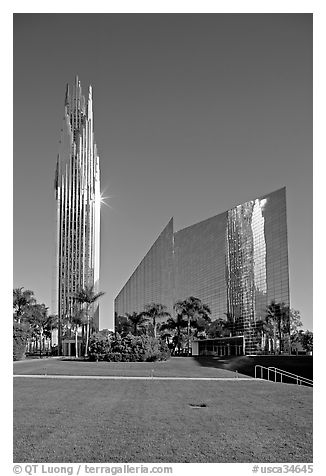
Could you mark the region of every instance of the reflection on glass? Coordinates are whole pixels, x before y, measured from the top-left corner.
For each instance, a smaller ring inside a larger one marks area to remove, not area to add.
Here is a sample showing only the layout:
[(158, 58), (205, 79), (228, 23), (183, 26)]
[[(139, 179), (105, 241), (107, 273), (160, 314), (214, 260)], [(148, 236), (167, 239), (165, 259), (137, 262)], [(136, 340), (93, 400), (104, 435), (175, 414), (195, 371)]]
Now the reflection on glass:
[(234, 334), (245, 335), (247, 351), (257, 351), (258, 340), (256, 330), (256, 321), (263, 318), (266, 312), (267, 295), (266, 258), (265, 221), (263, 215), (263, 210), (267, 199), (261, 200), (257, 199), (235, 207), (228, 211), (226, 240), (227, 244), (226, 269), (228, 304), (228, 318), (234, 325)]
[(245, 353), (253, 353), (273, 350), (266, 338), (266, 322), (267, 309), (272, 302), (283, 304), (290, 308), (289, 288), (285, 187), (263, 197), (249, 201), (230, 210), (178, 231), (174, 233), (172, 220), (161, 234), (118, 295), (115, 301), (115, 310), (119, 316), (126, 312), (141, 311), (145, 304), (154, 301), (164, 304), (170, 309), (176, 300), (184, 299), (192, 295), (200, 299), (209, 306), (212, 312), (212, 320), (228, 318), (231, 336), (244, 336)]

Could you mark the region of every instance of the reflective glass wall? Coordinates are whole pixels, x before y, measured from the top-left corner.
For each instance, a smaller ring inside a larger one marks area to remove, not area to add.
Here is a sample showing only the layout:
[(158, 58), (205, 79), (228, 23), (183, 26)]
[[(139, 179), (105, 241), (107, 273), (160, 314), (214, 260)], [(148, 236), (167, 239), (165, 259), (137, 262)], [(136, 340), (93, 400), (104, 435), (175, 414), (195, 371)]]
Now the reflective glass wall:
[(285, 187), (270, 194), (248, 201), (225, 212), (174, 233), (172, 219), (117, 297), (115, 308), (116, 313), (122, 315), (126, 312), (141, 311), (146, 303), (153, 301), (166, 305), (172, 313), (173, 302), (194, 295), (210, 307), (213, 320), (219, 318), (225, 319), (233, 336), (244, 336), (246, 353), (268, 352), (276, 349), (285, 351), (288, 340), (288, 325), (290, 301), (289, 293), (288, 255)]
[(168, 307), (168, 312), (172, 313), (173, 301), (173, 220), (172, 218), (129, 279), (118, 295), (115, 300), (115, 316), (123, 316), (127, 313), (140, 312), (144, 310), (144, 306), (152, 302), (164, 304)]
[(211, 308), (213, 319), (219, 318), (226, 319), (227, 305), (227, 294), (225, 268), (225, 233), (227, 218), (227, 214), (223, 213), (216, 216), (181, 230), (174, 235), (174, 267), (175, 279), (174, 296), (175, 300), (184, 299), (190, 296), (198, 297)]

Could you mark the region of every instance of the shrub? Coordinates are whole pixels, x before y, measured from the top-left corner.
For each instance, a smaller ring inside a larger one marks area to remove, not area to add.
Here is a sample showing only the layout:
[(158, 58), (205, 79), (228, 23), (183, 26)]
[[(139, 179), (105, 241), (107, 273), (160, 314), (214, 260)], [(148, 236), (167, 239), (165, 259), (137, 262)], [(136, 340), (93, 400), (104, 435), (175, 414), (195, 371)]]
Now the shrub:
[(135, 356), (135, 360), (140, 361), (150, 361), (165, 360), (170, 357), (170, 353), (168, 348), (165, 342), (153, 337), (145, 335), (135, 337), (135, 335), (131, 341), (131, 345), (132, 355)]
[(148, 361), (167, 360), (170, 356), (170, 352), (166, 343), (159, 339), (145, 335), (135, 336), (129, 333), (127, 336), (121, 337), (118, 333), (114, 336), (104, 336), (100, 332), (92, 336), (90, 340), (90, 350), (89, 355), (91, 360), (104, 360), (114, 362), (125, 362)]
[(105, 356), (105, 360), (107, 361), (116, 362), (120, 362), (122, 359), (122, 354), (115, 352), (110, 352), (112, 353), (107, 353)]
[(15, 322), (14, 321), (13, 330), (13, 359), (14, 361), (21, 360), (25, 358), (26, 346), (28, 336), (28, 332), (27, 327), (23, 324)]
[(146, 340), (145, 347), (145, 360), (148, 361), (166, 360), (170, 357), (170, 353), (169, 349), (167, 345), (164, 341), (150, 337)]
[(103, 335), (104, 334), (99, 332), (95, 334), (94, 334), (90, 337), (89, 350), (89, 354), (90, 360), (104, 360), (106, 355), (110, 352), (110, 341), (107, 336)]

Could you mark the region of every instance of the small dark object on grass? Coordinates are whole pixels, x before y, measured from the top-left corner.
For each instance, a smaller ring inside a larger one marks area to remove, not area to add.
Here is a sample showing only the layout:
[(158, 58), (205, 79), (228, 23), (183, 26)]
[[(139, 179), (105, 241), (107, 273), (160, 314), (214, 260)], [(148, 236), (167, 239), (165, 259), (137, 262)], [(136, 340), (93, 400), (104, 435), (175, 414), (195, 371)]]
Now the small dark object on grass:
[(204, 403), (202, 403), (196, 404), (190, 403), (189, 406), (195, 408), (203, 408), (208, 406)]

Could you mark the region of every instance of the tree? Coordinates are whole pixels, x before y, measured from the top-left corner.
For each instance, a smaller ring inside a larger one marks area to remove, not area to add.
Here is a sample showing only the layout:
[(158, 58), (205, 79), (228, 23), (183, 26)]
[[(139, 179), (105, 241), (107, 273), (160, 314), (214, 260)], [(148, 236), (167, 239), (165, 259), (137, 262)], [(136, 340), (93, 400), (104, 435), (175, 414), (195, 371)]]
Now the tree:
[(117, 333), (118, 333), (124, 336), (128, 334), (130, 331), (131, 326), (131, 322), (129, 322), (127, 317), (125, 316), (121, 316), (116, 313), (115, 312), (114, 325), (114, 332)]
[(279, 344), (279, 350), (282, 351), (284, 347), (284, 340), (283, 338), (286, 334), (289, 338), (290, 332), (290, 327), (289, 308), (283, 303), (277, 303), (273, 300), (266, 310), (266, 315), (265, 319), (266, 323), (273, 326), (274, 351), (276, 350), (276, 341), (278, 336)]
[(70, 319), (70, 325), (75, 334), (75, 357), (78, 358), (78, 332), (80, 328), (87, 318), (85, 316), (84, 310), (76, 310), (73, 314)]
[(40, 304), (36, 303), (30, 306), (29, 306), (25, 313), (26, 319), (29, 323), (31, 327), (31, 331), (33, 336), (39, 340), (39, 347), (40, 357), (42, 357), (42, 353), (43, 347), (44, 342), (43, 341), (45, 332), (49, 330), (52, 322), (52, 316), (48, 316), (48, 309), (44, 304)]
[(273, 342), (274, 350), (275, 350), (276, 341), (275, 328), (274, 324), (269, 316), (267, 316), (263, 319), (256, 321), (256, 331), (259, 337), (261, 337), (261, 350), (265, 351), (269, 351), (270, 347), (270, 343), (271, 339)]
[(207, 337), (207, 333), (210, 325), (210, 321), (206, 321), (204, 318), (200, 317), (192, 324), (192, 325), (194, 332), (194, 336), (197, 338), (203, 338)]
[(190, 328), (192, 324), (193, 326), (200, 317), (208, 321), (210, 320), (210, 308), (205, 304), (198, 298), (191, 296), (186, 299), (177, 301), (174, 305), (174, 308), (177, 314), (181, 316), (187, 320), (187, 339), (188, 357), (190, 354)]
[(167, 311), (167, 307), (164, 305), (157, 303), (152, 302), (152, 303), (145, 305), (144, 311), (142, 313), (143, 316), (148, 318), (152, 321), (154, 337), (156, 338), (157, 332), (157, 324), (159, 320), (161, 320), (166, 317), (170, 317), (170, 313), (168, 312)]
[(52, 340), (53, 336), (52, 334), (54, 329), (58, 329), (59, 320), (58, 319), (58, 315), (56, 314), (52, 314), (48, 316), (48, 321), (46, 326), (44, 329), (44, 337), (50, 340), (51, 344), (51, 348), (52, 346)]
[(105, 294), (105, 293), (101, 291), (97, 293), (94, 292), (94, 286), (86, 286), (80, 289), (73, 297), (74, 300), (84, 306), (85, 313), (87, 325), (86, 334), (86, 338), (85, 357), (89, 356), (88, 355), (88, 346), (90, 331), (90, 321), (93, 316), (90, 316), (90, 311), (91, 307), (99, 298)]
[(24, 287), (23, 287), (13, 289), (13, 298), (14, 320), (20, 324), (22, 318), (28, 307), (36, 303), (33, 291), (29, 290), (24, 290), (23, 292)]
[(178, 351), (178, 355), (180, 355), (182, 340), (182, 330), (186, 328), (187, 326), (187, 322), (186, 322), (181, 314), (177, 314), (176, 317), (170, 317), (166, 322), (162, 323), (160, 330), (163, 331), (167, 330), (172, 331), (173, 335), (173, 342), (176, 347), (177, 347)]
[(299, 311), (292, 308), (290, 310), (290, 332), (291, 336), (296, 334), (299, 330), (299, 328), (303, 326), (301, 319), (301, 316), (300, 311)]
[(304, 331), (300, 330), (298, 334), (298, 341), (299, 341), (306, 352), (312, 352), (313, 350), (313, 332), (308, 330)]
[(216, 338), (225, 337), (230, 335), (230, 331), (228, 326), (228, 322), (223, 319), (219, 318), (215, 320), (211, 322), (210, 322), (207, 330), (207, 334), (209, 338)]
[(143, 324), (148, 321), (148, 317), (147, 319), (143, 313), (141, 313), (133, 312), (132, 314), (126, 313), (126, 316), (131, 325), (131, 326), (133, 329), (133, 333), (134, 335), (138, 335), (138, 329), (140, 328), (144, 328)]

